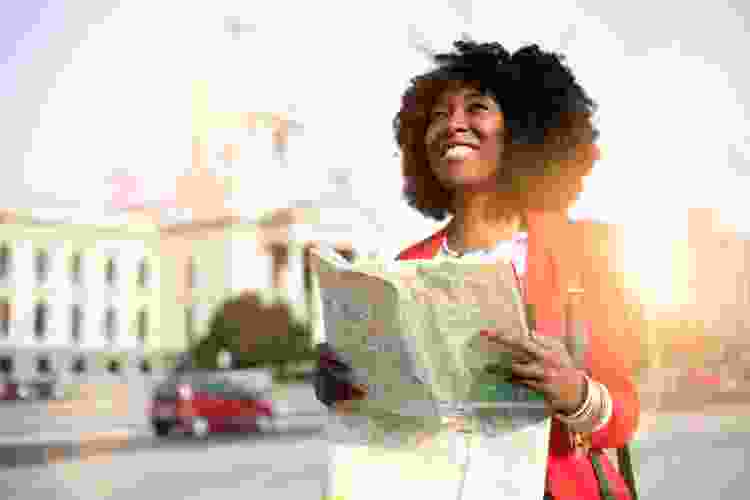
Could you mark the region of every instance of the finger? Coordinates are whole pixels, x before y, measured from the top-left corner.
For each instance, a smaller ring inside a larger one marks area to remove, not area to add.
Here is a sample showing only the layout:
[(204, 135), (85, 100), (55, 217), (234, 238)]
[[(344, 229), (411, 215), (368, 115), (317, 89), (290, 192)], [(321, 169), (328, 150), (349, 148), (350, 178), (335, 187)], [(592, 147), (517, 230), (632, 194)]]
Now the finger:
[(559, 349), (565, 347), (561, 339), (554, 337), (542, 335), (537, 335), (533, 338), (535, 342), (548, 349)]
[(575, 366), (575, 363), (571, 357), (570, 350), (565, 344), (563, 338), (546, 336), (537, 336), (537, 341), (548, 357), (553, 353), (552, 355), (558, 362), (564, 366)]
[(523, 339), (521, 343), (523, 348), (537, 357), (537, 359), (543, 359), (551, 352), (563, 352), (567, 353), (567, 349), (560, 338), (543, 335), (535, 335), (531, 338)]
[(334, 412), (340, 415), (350, 415), (353, 411), (353, 400), (341, 400), (334, 402), (333, 407)]
[(531, 360), (530, 356), (522, 349), (511, 343), (502, 342), (491, 337), (487, 337), (483, 336), (482, 343), (484, 348), (492, 352), (497, 352), (501, 353), (510, 352), (514, 358), (521, 360)]
[(541, 345), (530, 338), (520, 336), (518, 337), (505, 334), (501, 332), (491, 332), (485, 336), (491, 343), (495, 343), (520, 354), (528, 359), (542, 359), (544, 356), (544, 349)]
[(540, 365), (535, 363), (531, 364), (511, 363), (511, 371), (513, 375), (521, 379), (527, 379), (544, 381), (546, 378), (544, 368)]
[(356, 391), (360, 391), (361, 395), (356, 395), (355, 393), (355, 398), (358, 399), (365, 399), (369, 393), (369, 389), (367, 385), (361, 384), (353, 384), (352, 388)]
[(521, 346), (521, 336), (497, 330), (481, 330), (480, 335), (489, 342), (501, 345), (506, 347)]

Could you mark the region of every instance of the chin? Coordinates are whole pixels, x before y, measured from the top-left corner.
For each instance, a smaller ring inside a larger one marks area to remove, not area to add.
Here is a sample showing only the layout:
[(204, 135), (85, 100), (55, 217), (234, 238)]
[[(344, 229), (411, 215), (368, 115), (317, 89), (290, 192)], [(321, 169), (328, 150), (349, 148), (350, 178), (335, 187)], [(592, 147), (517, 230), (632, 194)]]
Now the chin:
[(486, 164), (484, 166), (482, 161), (473, 161), (447, 162), (441, 162), (433, 171), (443, 185), (450, 188), (461, 187), (481, 186), (485, 185), (490, 181), (494, 182), (496, 172), (492, 169), (488, 169)]
[(493, 174), (465, 173), (457, 173), (453, 175), (447, 175), (444, 171), (442, 175), (437, 175), (442, 184), (448, 188), (453, 190), (458, 189), (463, 189), (496, 188), (497, 184), (496, 178)]

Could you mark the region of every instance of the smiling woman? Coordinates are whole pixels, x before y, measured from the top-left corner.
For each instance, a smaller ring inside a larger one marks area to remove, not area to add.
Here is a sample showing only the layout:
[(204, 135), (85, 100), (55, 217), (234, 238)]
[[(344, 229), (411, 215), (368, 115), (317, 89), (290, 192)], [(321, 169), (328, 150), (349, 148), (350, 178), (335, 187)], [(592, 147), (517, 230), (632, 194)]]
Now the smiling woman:
[[(545, 498), (568, 499), (630, 499), (624, 479), (609, 462), (601, 450), (622, 447), (631, 437), (637, 425), (639, 405), (635, 387), (603, 331), (587, 340), (591, 350), (584, 357), (568, 351), (559, 337), (563, 336), (560, 303), (566, 296), (562, 258), (552, 242), (565, 239), (558, 222), (582, 189), (582, 181), (598, 158), (597, 130), (593, 124), (595, 105), (558, 54), (544, 51), (536, 45), (525, 46), (512, 55), (499, 43), (456, 42), (454, 52), (435, 56), (437, 68), (412, 79), (393, 124), (396, 140), (401, 149), (406, 201), (422, 215), (438, 220), (453, 216), (443, 229), (399, 253), (398, 260), (479, 257), (493, 263), (502, 258), (511, 260), (526, 305), (535, 306), (537, 325), (533, 340), (510, 335), (503, 331), (484, 332), (488, 350), (498, 346), (512, 353), (510, 369), (514, 383), (530, 388), (543, 396), (546, 409), (555, 416), (549, 441)], [(352, 371), (327, 346), (322, 346), (316, 392), (324, 404), (347, 405), (346, 400), (366, 398), (368, 394), (345, 380)], [(530, 496), (542, 491), (542, 484), (528, 485)]]
[[(598, 149), (593, 144), (599, 135), (591, 121), (596, 106), (556, 55), (543, 52), (536, 46), (527, 46), (511, 56), (500, 44), (469, 45), (456, 42), (464, 52), (461, 56), (446, 54), (435, 57), (442, 67), (413, 79), (402, 100), (402, 108), (394, 120), (394, 130), (397, 141), (402, 147), (403, 171), (408, 187), (405, 195), (410, 205), (424, 215), (439, 220), (454, 212), (450, 207), (450, 190), (441, 183), (440, 170), (430, 169), (436, 150), (448, 144), (435, 141), (440, 135), (455, 134), (451, 139), (475, 148), (482, 142), (481, 162), (472, 161), (473, 169), (500, 160), (501, 166), (494, 175), (500, 191), (495, 208), (502, 205), (506, 213), (521, 208), (555, 209), (569, 206), (582, 189), (582, 178), (590, 173), (594, 160), (598, 158)], [(464, 87), (463, 97), (445, 95), (448, 91), (458, 89)], [(498, 141), (490, 147), (489, 140)]]

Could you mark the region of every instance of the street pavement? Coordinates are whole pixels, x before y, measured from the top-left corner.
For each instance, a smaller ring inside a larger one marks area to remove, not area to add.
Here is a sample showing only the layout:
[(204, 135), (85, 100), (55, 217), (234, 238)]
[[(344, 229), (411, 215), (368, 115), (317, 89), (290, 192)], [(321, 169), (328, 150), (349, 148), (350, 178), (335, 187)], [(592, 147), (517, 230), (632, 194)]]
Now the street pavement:
[[(327, 477), (328, 447), (315, 427), (293, 426), (277, 434), (216, 435), (203, 441), (179, 437), (160, 440), (134, 441), (129, 448), (112, 451), (101, 448), (73, 460), (63, 460), (51, 464), (0, 469), (0, 498), (11, 500), (32, 498), (42, 500), (82, 500), (156, 498), (163, 500), (201, 499), (244, 500), (248, 498), (276, 499), (319, 500)], [(750, 481), (745, 474), (747, 451), (750, 447), (750, 433), (736, 430), (726, 432), (708, 427), (701, 432), (691, 430), (693, 415), (670, 416), (675, 426), (673, 431), (654, 430), (647, 439), (637, 440), (633, 450), (641, 500), (656, 500), (664, 498), (746, 500)]]
[(153, 388), (161, 379), (157, 377), (142, 377), (137, 376), (129, 378), (126, 383), (103, 379), (90, 386), (94, 396), (74, 400), (52, 401), (0, 401), (0, 442), (8, 436), (15, 436), (54, 432), (78, 432), (104, 431), (114, 428), (148, 425), (146, 410)]
[[(275, 432), (213, 435), (202, 441), (179, 435), (163, 439), (155, 439), (147, 425), (135, 423), (98, 429), (93, 428), (57, 429), (25, 433), (0, 433), (0, 499), (99, 499), (103, 498), (126, 499), (157, 496), (162, 500), (189, 498), (220, 498), (224, 499), (257, 497), (265, 499), (286, 498), (319, 500), (326, 476), (327, 446), (319, 432), (325, 421), (324, 408), (316, 399), (309, 384), (279, 388), (274, 395), (283, 415)], [(746, 499), (750, 481), (744, 473), (750, 441), (750, 405), (703, 408), (701, 413), (644, 411), (632, 451), (641, 499), (680, 498)]]

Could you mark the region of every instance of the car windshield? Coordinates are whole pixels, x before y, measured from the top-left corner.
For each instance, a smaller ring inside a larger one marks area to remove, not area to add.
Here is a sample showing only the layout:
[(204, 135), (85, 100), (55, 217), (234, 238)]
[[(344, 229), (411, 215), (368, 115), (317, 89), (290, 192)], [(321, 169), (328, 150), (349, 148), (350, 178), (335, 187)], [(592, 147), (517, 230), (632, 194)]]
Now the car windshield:
[(166, 392), (176, 391), (177, 385), (189, 385), (194, 391), (209, 392), (217, 392), (226, 391), (230, 381), (220, 373), (208, 372), (195, 372), (193, 373), (182, 373), (171, 377), (164, 385)]
[(270, 399), (270, 389), (261, 387), (254, 383), (241, 379), (237, 379), (220, 372), (205, 371), (207, 372), (191, 372), (175, 374), (162, 384), (156, 393), (156, 397), (165, 399), (169, 397), (175, 398), (178, 385), (188, 385), (196, 392), (220, 393), (236, 397), (258, 399)]

